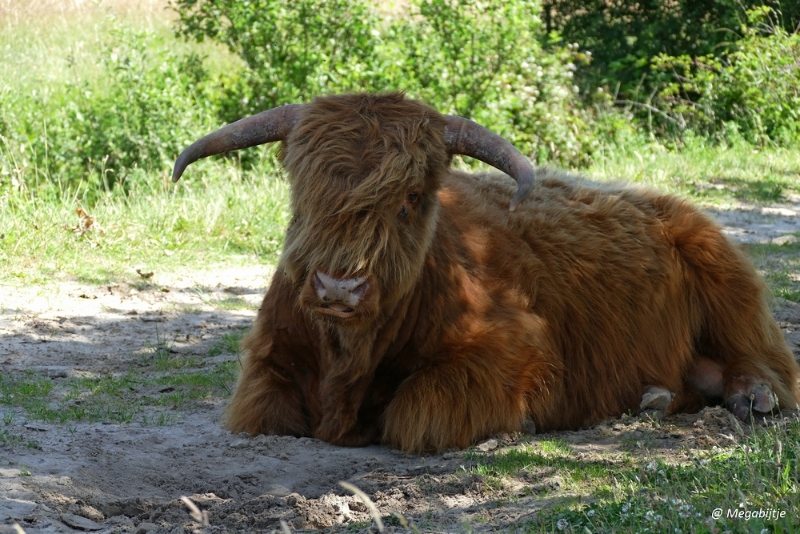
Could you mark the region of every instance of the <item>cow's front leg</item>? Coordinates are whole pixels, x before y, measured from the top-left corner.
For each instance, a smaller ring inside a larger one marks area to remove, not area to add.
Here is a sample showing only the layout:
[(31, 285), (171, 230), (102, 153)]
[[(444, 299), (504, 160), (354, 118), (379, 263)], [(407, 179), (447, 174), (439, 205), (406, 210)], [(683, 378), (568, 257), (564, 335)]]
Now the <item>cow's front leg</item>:
[(310, 432), (302, 395), (296, 383), (267, 359), (258, 359), (250, 355), (243, 360), (243, 367), (235, 391), (226, 411), (225, 426), (233, 432), (246, 432), (252, 435), (261, 434), (286, 434), (300, 436), (309, 436)]
[(371, 380), (371, 375), (361, 377), (355, 380), (350, 379), (346, 374), (333, 372), (329, 374), (320, 385), (320, 395), (321, 409), (319, 413), (312, 418), (313, 437), (338, 445), (355, 447), (368, 445), (376, 441), (378, 436), (378, 430), (375, 422), (363, 421), (359, 420), (359, 413), (366, 390)]
[(418, 371), (403, 382), (384, 413), (383, 442), (408, 452), (439, 451), (453, 447), (464, 448), (478, 440), (494, 433), (516, 431), (524, 427), (527, 409), (525, 376), (515, 375), (514, 369), (503, 369), (496, 366), (474, 365), (463, 360), (450, 364), (441, 364)]

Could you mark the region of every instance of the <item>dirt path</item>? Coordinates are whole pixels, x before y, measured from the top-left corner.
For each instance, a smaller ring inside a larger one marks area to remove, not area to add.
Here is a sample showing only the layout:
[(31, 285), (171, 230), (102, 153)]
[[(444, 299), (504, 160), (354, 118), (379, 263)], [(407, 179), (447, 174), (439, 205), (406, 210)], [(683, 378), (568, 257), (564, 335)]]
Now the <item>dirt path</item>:
[[(225, 395), (161, 402), (183, 389), (174, 380), (183, 361), (196, 375), (214, 378), (237, 356), (220, 345), (220, 340), (237, 338), (253, 319), (270, 274), (268, 268), (222, 269), (179, 277), (155, 275), (145, 281), (132, 272), (130, 283), (92, 286), (67, 281), (43, 287), (0, 287), (0, 361), (3, 377), (39, 377), (64, 399), (61, 411), (88, 406), (89, 398), (69, 394), (78, 379), (131, 376), (125, 399), (151, 399), (145, 403), (114, 408), (126, 422), (83, 422), (48, 422), (31, 416), (29, 411), (0, 404), (3, 416), (0, 445), (0, 532), (12, 532), (16, 522), (28, 532), (185, 532), (200, 528), (179, 497), (186, 495), (209, 514), (210, 532), (280, 529), (281, 519), (293, 529), (345, 528), (366, 532), (371, 520), (365, 504), (337, 484), (344, 479), (367, 492), (383, 515), (399, 512), (422, 529), (439, 531), (500, 529), (532, 518), (535, 512), (558, 498), (559, 474), (514, 477), (492, 486), (471, 469), (476, 462), (457, 450), (434, 456), (408, 456), (381, 446), (347, 450), (308, 438), (231, 436), (219, 426)], [(578, 462), (622, 453), (652, 455), (679, 461), (689, 450), (729, 444), (736, 439), (735, 425), (726, 411), (716, 407), (697, 414), (669, 418), (658, 425), (635, 417), (610, 421), (584, 431), (558, 434), (572, 445)], [(748, 242), (768, 241), (799, 229), (800, 202), (762, 209), (739, 209), (716, 213), (732, 237)], [(776, 315), (794, 350), (800, 355), (800, 306), (786, 301), (777, 303)], [(480, 445), (487, 453), (549, 436), (499, 436)], [(631, 451), (629, 446), (646, 434), (654, 440), (650, 447)]]

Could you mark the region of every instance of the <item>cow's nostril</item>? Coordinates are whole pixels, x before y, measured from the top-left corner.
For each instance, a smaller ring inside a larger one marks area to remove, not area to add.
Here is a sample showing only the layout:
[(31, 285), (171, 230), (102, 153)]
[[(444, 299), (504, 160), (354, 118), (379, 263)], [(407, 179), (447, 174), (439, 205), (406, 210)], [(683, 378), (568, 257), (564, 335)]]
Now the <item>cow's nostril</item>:
[(354, 311), (365, 297), (371, 286), (366, 277), (350, 278), (335, 278), (320, 270), (315, 270), (311, 283), (321, 309), (348, 314)]
[(365, 280), (360, 284), (351, 290), (351, 293), (359, 299), (362, 299), (367, 292), (369, 288), (369, 283)]

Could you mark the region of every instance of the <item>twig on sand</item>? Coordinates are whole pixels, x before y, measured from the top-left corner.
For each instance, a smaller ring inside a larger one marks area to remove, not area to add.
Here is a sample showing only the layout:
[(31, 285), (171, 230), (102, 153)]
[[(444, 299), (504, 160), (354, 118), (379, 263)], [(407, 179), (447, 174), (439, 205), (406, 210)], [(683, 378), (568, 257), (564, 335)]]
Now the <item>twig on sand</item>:
[(201, 511), (196, 504), (192, 502), (189, 498), (185, 496), (181, 496), (182, 502), (189, 508), (190, 514), (193, 519), (199, 523), (204, 527), (210, 526), (208, 512), (205, 510)]
[(354, 485), (344, 481), (340, 481), (339, 484), (344, 488), (353, 493), (361, 499), (367, 507), (376, 524), (379, 532), (384, 532), (384, 526), (378, 509), (368, 496), (364, 492)]

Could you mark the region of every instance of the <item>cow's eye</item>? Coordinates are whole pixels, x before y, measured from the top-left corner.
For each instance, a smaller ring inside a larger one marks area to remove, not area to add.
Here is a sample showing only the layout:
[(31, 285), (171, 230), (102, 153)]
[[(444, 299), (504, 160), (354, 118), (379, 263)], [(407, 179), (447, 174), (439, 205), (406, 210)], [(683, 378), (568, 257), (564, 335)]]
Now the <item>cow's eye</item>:
[(411, 192), (408, 196), (408, 201), (411, 203), (415, 203), (419, 198), (419, 193), (415, 192)]

